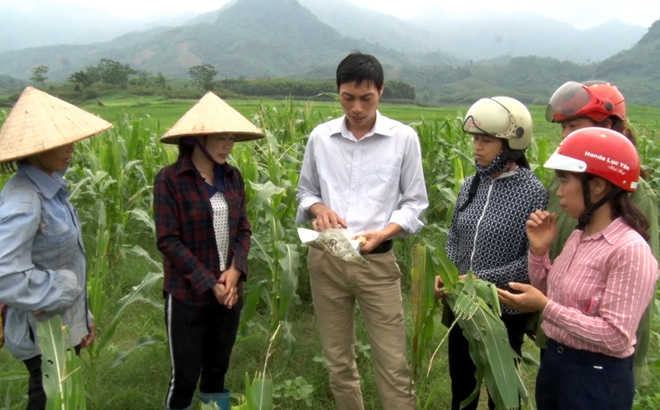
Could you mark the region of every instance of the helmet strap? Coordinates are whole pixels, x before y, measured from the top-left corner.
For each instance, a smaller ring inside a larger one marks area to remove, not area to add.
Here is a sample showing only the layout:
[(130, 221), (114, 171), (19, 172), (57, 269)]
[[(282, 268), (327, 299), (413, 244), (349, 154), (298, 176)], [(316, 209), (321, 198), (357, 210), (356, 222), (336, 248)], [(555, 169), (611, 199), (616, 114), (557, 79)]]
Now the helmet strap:
[(619, 187), (613, 186), (611, 190), (602, 198), (594, 204), (591, 204), (590, 198), (589, 179), (587, 173), (580, 174), (583, 189), (583, 193), (585, 205), (585, 210), (578, 219), (578, 224), (575, 229), (584, 231), (586, 227), (590, 222), (594, 212), (603, 205), (619, 194), (623, 190)]
[(468, 197), (461, 207), (457, 210), (457, 214), (463, 211), (473, 200), (476, 195), (480, 181), (480, 174), (476, 173), (471, 183), (468, 193)]

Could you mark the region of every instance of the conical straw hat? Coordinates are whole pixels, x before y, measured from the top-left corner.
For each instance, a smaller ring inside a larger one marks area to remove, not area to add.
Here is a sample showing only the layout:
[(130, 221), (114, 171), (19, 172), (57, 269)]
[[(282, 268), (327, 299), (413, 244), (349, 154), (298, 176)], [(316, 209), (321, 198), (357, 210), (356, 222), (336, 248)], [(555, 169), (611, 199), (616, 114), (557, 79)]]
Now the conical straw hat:
[(112, 127), (112, 124), (86, 111), (32, 87), (26, 87), (6, 119), (0, 131), (0, 162), (6, 162), (22, 158), (85, 139)]
[(179, 142), (180, 138), (190, 136), (195, 137), (203, 135), (224, 134), (235, 134), (235, 141), (248, 141), (263, 138), (264, 134), (253, 124), (241, 114), (212, 92), (208, 92), (182, 117), (176, 123), (170, 130), (161, 137), (161, 142), (175, 144)]

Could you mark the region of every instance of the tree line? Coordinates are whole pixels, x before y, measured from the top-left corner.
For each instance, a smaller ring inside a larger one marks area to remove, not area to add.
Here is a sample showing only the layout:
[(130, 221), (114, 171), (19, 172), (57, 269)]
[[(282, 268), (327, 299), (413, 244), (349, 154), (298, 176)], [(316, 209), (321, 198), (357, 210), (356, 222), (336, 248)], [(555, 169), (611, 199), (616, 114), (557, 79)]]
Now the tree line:
[[(307, 98), (336, 93), (337, 87), (333, 79), (309, 79), (303, 80), (276, 78), (236, 79), (215, 79), (219, 71), (211, 64), (191, 66), (188, 71), (189, 75), (189, 82), (192, 87), (204, 91), (213, 91), (219, 94), (227, 94), (254, 97), (285, 97), (290, 96)], [(95, 83), (118, 88), (139, 87), (157, 89), (165, 89), (168, 85), (168, 78), (160, 72), (155, 75), (145, 71), (136, 70), (129, 65), (111, 59), (103, 58), (97, 64), (71, 74), (67, 82), (72, 84), (75, 91), (81, 95), (97, 95), (92, 92), (87, 92)], [(386, 82), (382, 99), (416, 100), (415, 88), (409, 83), (391, 80)], [(41, 65), (33, 68), (31, 82), (44, 86), (47, 79), (48, 67)]]

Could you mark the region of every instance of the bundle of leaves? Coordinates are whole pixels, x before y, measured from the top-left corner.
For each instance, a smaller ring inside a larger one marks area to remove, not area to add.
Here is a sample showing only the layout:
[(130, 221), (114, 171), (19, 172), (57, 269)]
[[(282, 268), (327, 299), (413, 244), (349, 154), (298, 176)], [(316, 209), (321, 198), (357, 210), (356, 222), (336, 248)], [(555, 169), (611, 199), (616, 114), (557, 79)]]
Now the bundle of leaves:
[(439, 270), (447, 295), (445, 301), (454, 314), (455, 320), (451, 327), (459, 325), (469, 343), (469, 353), (476, 367), (475, 377), (477, 381), (477, 386), (470, 396), (460, 404), (464, 406), (472, 401), (480, 391), (484, 380), (497, 409), (518, 409), (521, 402), (528, 403), (527, 392), (518, 371), (517, 363), (520, 358), (510, 346), (506, 328), (500, 317), (501, 313), (496, 288), (493, 284), (479, 279), (470, 271), (463, 280), (459, 278), (459, 271), (443, 251), (437, 250), (441, 266)]

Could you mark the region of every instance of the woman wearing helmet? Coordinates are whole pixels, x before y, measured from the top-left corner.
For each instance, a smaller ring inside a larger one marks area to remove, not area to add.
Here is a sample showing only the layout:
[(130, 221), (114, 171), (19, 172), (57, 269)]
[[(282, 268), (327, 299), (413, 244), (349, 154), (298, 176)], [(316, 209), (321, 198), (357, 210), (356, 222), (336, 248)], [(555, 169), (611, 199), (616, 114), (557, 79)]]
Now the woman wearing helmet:
[(544, 320), (542, 326), (548, 337), (548, 348), (543, 356), (536, 383), (536, 401), (538, 410), (580, 409), (631, 410), (635, 390), (632, 355), (635, 349), (635, 333), (646, 308), (653, 296), (658, 274), (658, 265), (648, 244), (648, 221), (628, 195), (637, 188), (640, 168), (636, 149), (628, 139), (616, 131), (595, 127), (588, 127), (569, 134), (546, 163), (545, 168), (555, 169), (560, 185), (557, 192), (562, 210), (571, 217), (579, 220), (579, 227), (571, 234), (561, 254), (552, 263), (548, 252), (558, 232), (556, 215), (548, 211), (535, 211), (527, 222), (527, 232), (531, 245), (529, 260), (530, 285), (513, 283), (509, 286), (521, 294), (499, 290), (500, 300), (507, 306), (522, 311), (541, 312)]
[[(530, 213), (546, 207), (548, 198), (545, 189), (529, 167), (524, 153), (531, 143), (532, 121), (530, 113), (522, 103), (510, 97), (495, 97), (481, 99), (471, 106), (466, 115), (462, 130), (473, 136), (475, 160), (477, 173), (466, 180), (459, 193), (448, 237), (447, 254), (463, 275), (472, 270), (478, 277), (504, 289), (511, 281), (528, 283), (527, 258), (529, 243), (525, 234), (525, 223)], [(459, 327), (455, 325), (449, 333), (448, 350), (452, 395), (452, 410), (461, 409), (461, 403), (470, 397), (477, 387), (474, 364), (469, 353), (469, 344)], [(529, 316), (504, 307), (502, 319), (508, 330), (510, 345), (520, 355), (527, 322)], [(455, 320), (449, 308), (444, 308), (443, 313), (443, 323), (448, 326)], [(443, 297), (442, 283), (438, 275), (436, 279), (436, 297)], [(478, 391), (476, 397), (463, 408), (476, 409), (478, 402)], [(494, 403), (489, 399), (489, 407), (494, 409)]]
[[(625, 98), (615, 85), (601, 81), (591, 81), (583, 83), (568, 82), (557, 89), (551, 98), (546, 111), (546, 119), (551, 122), (559, 123), (563, 129), (561, 137), (566, 137), (570, 132), (583, 128), (593, 126), (612, 129), (624, 135), (635, 145), (635, 137), (627, 122)], [(650, 222), (649, 242), (656, 260), (660, 255), (660, 240), (658, 232), (658, 217), (657, 198), (650, 186), (644, 179), (640, 179), (637, 189), (631, 194), (631, 198)], [(558, 234), (550, 249), (550, 257), (553, 261), (559, 254), (577, 224), (576, 220), (560, 212), (559, 199), (556, 194), (560, 181), (554, 177), (548, 187), (550, 198), (547, 211), (558, 214)], [(646, 385), (651, 381), (646, 358), (649, 347), (652, 307), (650, 305), (639, 326), (634, 359), (635, 378), (638, 385)], [(546, 346), (546, 337), (540, 329), (536, 338), (536, 344), (543, 350)]]

